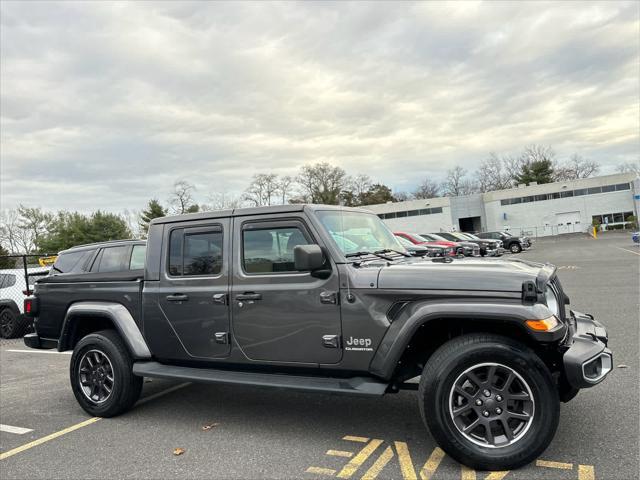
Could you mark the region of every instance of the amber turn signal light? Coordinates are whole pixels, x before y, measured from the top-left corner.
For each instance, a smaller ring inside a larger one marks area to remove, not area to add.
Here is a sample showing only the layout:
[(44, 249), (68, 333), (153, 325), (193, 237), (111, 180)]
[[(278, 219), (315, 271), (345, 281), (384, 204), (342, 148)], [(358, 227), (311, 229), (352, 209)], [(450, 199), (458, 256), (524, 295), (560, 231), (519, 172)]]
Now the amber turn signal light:
[(558, 320), (554, 315), (545, 319), (539, 320), (528, 320), (524, 323), (531, 329), (535, 331), (549, 331), (554, 329), (558, 324)]

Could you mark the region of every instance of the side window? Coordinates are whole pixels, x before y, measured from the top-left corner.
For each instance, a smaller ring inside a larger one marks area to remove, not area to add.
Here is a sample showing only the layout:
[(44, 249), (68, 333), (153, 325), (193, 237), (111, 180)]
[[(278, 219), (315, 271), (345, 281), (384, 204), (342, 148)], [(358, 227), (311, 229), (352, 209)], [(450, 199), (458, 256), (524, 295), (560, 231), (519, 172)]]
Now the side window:
[(311, 243), (299, 227), (276, 227), (272, 228), (243, 230), (243, 265), (246, 273), (272, 273), (295, 272), (294, 265), (293, 250), (295, 246)]
[(129, 265), (130, 270), (142, 269), (144, 268), (146, 253), (146, 245), (133, 245), (132, 252)]
[(129, 256), (130, 246), (126, 245), (122, 246), (104, 248), (96, 262), (99, 262), (97, 271), (103, 273), (123, 271), (128, 270)]
[(223, 234), (219, 227), (208, 231), (200, 229), (193, 231), (178, 229), (172, 231), (170, 235), (169, 256), (169, 262), (168, 271), (171, 276), (189, 276), (216, 275), (221, 272), (223, 261)]
[(13, 274), (0, 274), (0, 288), (7, 288), (15, 285), (16, 281), (16, 276)]

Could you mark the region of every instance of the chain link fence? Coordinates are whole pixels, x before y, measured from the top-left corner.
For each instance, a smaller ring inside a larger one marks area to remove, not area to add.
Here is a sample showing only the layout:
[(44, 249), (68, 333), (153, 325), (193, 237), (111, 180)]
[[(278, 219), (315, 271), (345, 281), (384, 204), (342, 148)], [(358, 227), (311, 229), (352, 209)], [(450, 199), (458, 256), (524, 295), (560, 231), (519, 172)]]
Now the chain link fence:
[(38, 279), (48, 274), (52, 264), (55, 260), (55, 256), (45, 255), (1, 255), (0, 260), (0, 338), (4, 339), (20, 337), (32, 329), (32, 320), (24, 315), (24, 299), (33, 293), (33, 286)]

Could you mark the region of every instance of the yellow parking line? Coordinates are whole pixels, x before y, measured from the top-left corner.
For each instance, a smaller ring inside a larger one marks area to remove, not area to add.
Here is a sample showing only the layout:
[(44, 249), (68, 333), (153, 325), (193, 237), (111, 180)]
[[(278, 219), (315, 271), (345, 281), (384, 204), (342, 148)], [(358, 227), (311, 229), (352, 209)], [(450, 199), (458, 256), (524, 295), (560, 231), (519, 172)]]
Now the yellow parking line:
[(536, 466), (543, 467), (571, 470), (573, 468), (573, 464), (567, 463), (557, 462), (551, 461), (537, 460), (536, 462)]
[(394, 456), (393, 451), (389, 445), (381, 455), (363, 476), (361, 480), (375, 480), (380, 473), (391, 459)]
[[(3, 460), (17, 454), (42, 444), (79, 429), (97, 422), (103, 418), (101, 417), (93, 417), (59, 431), (33, 441), (0, 454), (0, 460)], [(141, 399), (136, 405), (140, 405), (164, 395), (191, 384), (189, 383), (184, 383), (169, 388), (145, 398)]]
[(595, 474), (594, 467), (590, 465), (579, 465), (578, 468), (578, 479), (581, 480), (595, 480)]
[(441, 462), (445, 455), (444, 451), (437, 446), (433, 451), (424, 465), (420, 472), (420, 476), (422, 480), (430, 480), (433, 475), (439, 466)]
[(395, 446), (398, 456), (401, 469), (402, 475), (405, 480), (417, 480), (417, 479), (413, 463), (411, 457), (409, 453), (408, 446), (405, 442), (395, 441)]
[(332, 476), (335, 474), (336, 470), (327, 468), (315, 467), (310, 467), (305, 471), (308, 473), (324, 475)]
[(350, 478), (367, 459), (383, 442), (383, 440), (377, 439), (373, 439), (354, 457), (352, 459), (337, 475), (340, 478)]
[(94, 417), (64, 429), (54, 433), (33, 441), (21, 446), (0, 454), (0, 460), (3, 460), (17, 454), (66, 434), (92, 424), (102, 419), (101, 417)]
[(343, 440), (356, 442), (365, 443), (369, 441), (369, 438), (356, 436), (355, 436), (348, 435), (343, 437)]
[(326, 456), (327, 455), (350, 458), (353, 456), (353, 452), (344, 451), (336, 450), (329, 450), (326, 452)]

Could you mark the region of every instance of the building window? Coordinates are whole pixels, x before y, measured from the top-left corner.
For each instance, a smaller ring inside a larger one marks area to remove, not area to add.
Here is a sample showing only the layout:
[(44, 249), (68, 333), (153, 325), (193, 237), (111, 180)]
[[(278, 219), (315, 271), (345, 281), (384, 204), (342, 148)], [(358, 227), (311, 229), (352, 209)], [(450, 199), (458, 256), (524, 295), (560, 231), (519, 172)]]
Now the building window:
[(434, 207), (436, 208), (432, 208), (431, 211), (432, 214), (439, 214), (443, 213), (443, 208), (441, 207)]
[(565, 198), (572, 197), (574, 196), (574, 192), (572, 191), (563, 191), (565, 192), (561, 192), (561, 198)]
[(587, 194), (591, 195), (592, 194), (597, 194), (602, 193), (602, 188), (600, 187), (593, 187), (588, 189)]
[(603, 186), (602, 189), (602, 193), (612, 192), (616, 190), (616, 186), (615, 185), (612, 185), (608, 186)]
[(408, 211), (408, 216), (416, 216), (420, 214), (420, 210), (410, 210), (412, 211)]
[(628, 183), (622, 183), (624, 184), (619, 184), (615, 185), (615, 189), (616, 191), (629, 190), (630, 188), (630, 184)]
[(587, 189), (578, 189), (573, 191), (574, 196), (582, 196), (587, 194)]

